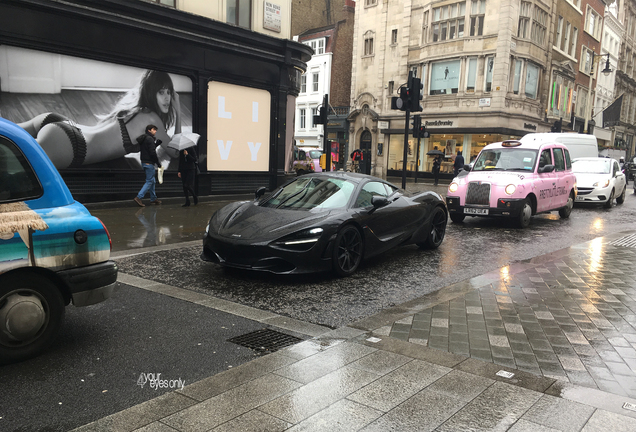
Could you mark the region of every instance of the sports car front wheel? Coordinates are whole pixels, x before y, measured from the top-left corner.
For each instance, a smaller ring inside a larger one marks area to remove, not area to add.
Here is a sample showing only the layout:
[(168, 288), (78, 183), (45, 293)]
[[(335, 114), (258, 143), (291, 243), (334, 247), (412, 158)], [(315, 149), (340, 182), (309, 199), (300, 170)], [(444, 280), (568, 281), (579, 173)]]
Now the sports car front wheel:
[(351, 225), (346, 225), (338, 233), (335, 242), (333, 254), (333, 268), (335, 273), (340, 276), (348, 276), (355, 272), (362, 260), (364, 247), (362, 237), (360, 231)]
[(425, 242), (416, 244), (421, 248), (434, 249), (439, 247), (444, 239), (448, 217), (445, 211), (442, 208), (438, 207), (433, 210), (433, 213), (431, 219), (431, 228), (428, 236)]

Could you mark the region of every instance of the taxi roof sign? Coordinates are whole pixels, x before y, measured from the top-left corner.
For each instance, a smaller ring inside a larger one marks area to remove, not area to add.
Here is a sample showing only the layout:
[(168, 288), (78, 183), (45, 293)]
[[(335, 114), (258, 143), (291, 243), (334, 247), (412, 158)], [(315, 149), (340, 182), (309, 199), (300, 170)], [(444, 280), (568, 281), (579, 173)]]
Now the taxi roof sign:
[(520, 141), (516, 140), (505, 140), (507, 141), (503, 141), (501, 145), (504, 147), (516, 147), (521, 145), (522, 144)]

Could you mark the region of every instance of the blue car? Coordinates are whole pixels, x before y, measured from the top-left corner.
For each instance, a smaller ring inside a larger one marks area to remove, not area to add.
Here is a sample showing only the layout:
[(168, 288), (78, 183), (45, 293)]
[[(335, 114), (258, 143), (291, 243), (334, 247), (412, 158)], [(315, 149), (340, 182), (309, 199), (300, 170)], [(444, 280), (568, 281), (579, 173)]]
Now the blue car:
[(110, 260), (111, 242), (107, 228), (81, 204), (75, 201), (60, 175), (41, 147), (25, 130), (10, 122), (0, 118), (0, 364), (15, 362), (37, 355), (52, 344), (62, 324), (66, 305), (85, 306), (104, 301), (112, 295), (117, 282), (117, 266)]

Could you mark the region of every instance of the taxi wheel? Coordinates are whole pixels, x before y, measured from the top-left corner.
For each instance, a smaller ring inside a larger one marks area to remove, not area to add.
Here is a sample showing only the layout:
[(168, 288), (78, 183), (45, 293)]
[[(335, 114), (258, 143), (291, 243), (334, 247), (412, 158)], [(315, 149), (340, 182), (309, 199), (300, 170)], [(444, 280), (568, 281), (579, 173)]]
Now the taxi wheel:
[(625, 186), (621, 195), (618, 197), (616, 199), (617, 204), (623, 204), (625, 200), (626, 194), (626, 192), (627, 186)]
[(352, 225), (346, 225), (337, 234), (334, 246), (333, 255), (333, 268), (335, 273), (339, 276), (348, 276), (352, 274), (356, 271), (362, 260), (364, 248), (362, 236), (359, 230)]
[(21, 274), (19, 275), (10, 275), (0, 279), (0, 340), (0, 364), (12, 363), (30, 358), (37, 355), (49, 347), (53, 342), (63, 322), (65, 311), (65, 306), (63, 298), (58, 288), (46, 278), (32, 274)]
[(530, 201), (526, 198), (523, 202), (521, 211), (517, 219), (517, 223), (520, 228), (525, 228), (529, 226), (532, 213), (532, 207)]
[(451, 213), (450, 215), (450, 219), (455, 223), (462, 223), (464, 220), (466, 215), (460, 214)]
[(416, 244), (421, 248), (433, 249), (438, 248), (441, 244), (445, 236), (448, 217), (443, 209), (439, 207), (434, 209), (431, 219), (431, 229), (425, 242)]
[(604, 204), (604, 208), (611, 208), (613, 204), (615, 193), (614, 189), (611, 190), (610, 196), (606, 203)]
[(573, 208), (574, 202), (574, 198), (572, 194), (570, 194), (566, 206), (560, 209), (559, 210), (559, 216), (562, 218), (568, 218), (570, 215)]

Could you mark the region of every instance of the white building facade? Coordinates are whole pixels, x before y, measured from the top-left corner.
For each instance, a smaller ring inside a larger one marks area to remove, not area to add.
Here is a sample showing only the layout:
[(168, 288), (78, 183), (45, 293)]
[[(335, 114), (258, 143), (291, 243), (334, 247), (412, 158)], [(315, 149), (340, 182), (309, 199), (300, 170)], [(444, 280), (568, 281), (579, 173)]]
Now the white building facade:
[(301, 42), (312, 47), (314, 51), (312, 58), (307, 64), (307, 72), (301, 76), (300, 92), (296, 100), (296, 106), (294, 138), (298, 147), (305, 148), (323, 148), (323, 141), (324, 129), (323, 125), (315, 124), (312, 117), (318, 114), (318, 109), (322, 105), (324, 96), (330, 92), (332, 53), (328, 52), (327, 39), (322, 37), (306, 40), (301, 40)]

